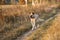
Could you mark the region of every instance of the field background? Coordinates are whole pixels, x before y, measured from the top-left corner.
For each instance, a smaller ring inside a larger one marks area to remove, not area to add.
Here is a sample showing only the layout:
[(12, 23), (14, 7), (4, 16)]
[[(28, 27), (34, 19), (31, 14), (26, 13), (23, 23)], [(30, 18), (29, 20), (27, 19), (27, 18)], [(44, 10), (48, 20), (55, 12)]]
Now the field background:
[[(45, 21), (52, 17), (54, 18), (43, 25), (41, 26), (40, 25), (43, 23), (41, 21), (39, 25), (41, 27), (37, 28), (36, 30), (32, 32), (29, 36), (25, 37), (25, 39), (23, 39), (23, 40), (60, 40), (60, 26), (59, 23), (60, 23), (60, 4), (46, 4), (47, 5), (25, 6), (25, 5), (0, 5), (0, 40), (20, 40), (21, 39), (22, 40), (20, 37), (22, 37), (24, 34), (27, 34), (31, 30), (32, 26), (31, 26), (30, 19), (29, 19), (29, 15), (32, 12), (36, 13), (40, 15), (40, 18), (44, 19)], [(59, 14), (57, 15), (57, 14)], [(56, 16), (55, 15), (56, 15)], [(55, 17), (54, 16), (55, 16)]]

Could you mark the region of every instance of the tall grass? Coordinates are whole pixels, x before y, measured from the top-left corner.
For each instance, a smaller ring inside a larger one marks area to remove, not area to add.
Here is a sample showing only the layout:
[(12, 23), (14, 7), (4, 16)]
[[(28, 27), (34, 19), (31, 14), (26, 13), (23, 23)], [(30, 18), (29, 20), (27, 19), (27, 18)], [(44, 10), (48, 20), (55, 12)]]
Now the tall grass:
[[(54, 7), (50, 9), (52, 10), (46, 9), (50, 11), (46, 11), (45, 9), (47, 7), (44, 7), (44, 8), (39, 6), (38, 8), (34, 7), (34, 8), (27, 6), (28, 7), (22, 6), (11, 6), (9, 7), (2, 7), (2, 16), (4, 20), (3, 19), (2, 21), (0, 17), (0, 23), (1, 23), (0, 28), (0, 39), (3, 40), (14, 40), (19, 36), (23, 35), (24, 33), (29, 31), (30, 29), (31, 31), (31, 26), (29, 18), (29, 13), (32, 12), (37, 13), (41, 16), (39, 17), (42, 18), (46, 20), (56, 14), (58, 13), (56, 13), (57, 11), (57, 6), (56, 8)], [(3, 6), (4, 6), (4, 5), (3, 4)], [(7, 6), (8, 6), (8, 5), (7, 4)], [(42, 8), (42, 9), (41, 10), (41, 8)]]

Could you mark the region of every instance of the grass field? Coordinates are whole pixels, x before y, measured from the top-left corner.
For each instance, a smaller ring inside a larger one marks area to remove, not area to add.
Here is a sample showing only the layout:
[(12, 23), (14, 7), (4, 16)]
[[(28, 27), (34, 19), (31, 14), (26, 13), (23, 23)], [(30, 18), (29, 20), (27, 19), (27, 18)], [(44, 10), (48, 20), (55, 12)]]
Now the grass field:
[[(30, 30), (31, 30), (32, 26), (31, 26), (29, 18), (29, 14), (31, 11), (35, 13), (37, 13), (41, 16), (39, 17), (42, 18), (46, 20), (51, 17), (52, 17), (58, 13), (59, 9), (59, 7), (58, 6), (54, 7), (44, 7), (44, 8), (39, 6), (38, 8), (36, 7), (32, 8), (28, 6), (29, 7), (21, 6), (14, 6), (16, 5), (13, 6), (9, 5), (11, 6), (8, 5), (10, 7), (6, 7), (7, 5), (5, 7), (2, 5), (2, 15), (0, 15), (2, 18), (0, 18), (0, 40), (14, 40), (18, 38), (16, 37), (22, 36), (22, 35)], [(33, 34), (28, 37), (29, 38), (25, 40), (40, 40), (41, 36), (43, 37), (42, 34), (44, 34), (45, 31), (43, 30), (47, 30), (44, 28), (46, 28), (48, 24), (49, 27), (52, 22), (48, 22), (47, 25), (45, 25), (42, 27), (36, 30)], [(40, 31), (42, 28), (42, 33), (40, 33)], [(49, 10), (49, 8), (50, 8), (50, 9)]]

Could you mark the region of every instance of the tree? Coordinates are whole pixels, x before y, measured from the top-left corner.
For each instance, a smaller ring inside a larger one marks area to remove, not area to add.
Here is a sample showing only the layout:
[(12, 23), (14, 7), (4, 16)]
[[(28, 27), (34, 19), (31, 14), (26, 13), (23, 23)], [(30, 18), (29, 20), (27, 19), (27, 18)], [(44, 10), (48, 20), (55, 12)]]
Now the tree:
[(0, 0), (0, 6), (2, 4), (2, 0)]

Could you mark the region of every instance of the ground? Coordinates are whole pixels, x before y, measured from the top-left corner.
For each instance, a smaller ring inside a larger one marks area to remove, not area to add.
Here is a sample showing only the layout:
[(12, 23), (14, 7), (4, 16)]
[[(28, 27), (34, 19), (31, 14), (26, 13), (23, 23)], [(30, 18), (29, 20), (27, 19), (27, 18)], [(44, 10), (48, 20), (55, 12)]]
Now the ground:
[[(2, 12), (0, 12), (1, 13), (3, 14), (1, 15), (0, 16), (1, 16), (0, 21), (0, 39), (3, 40), (46, 40), (44, 39), (49, 40), (60, 40), (60, 32), (59, 34), (60, 30), (59, 31), (60, 27), (60, 24), (59, 26), (60, 20), (60, 5), (48, 6), (43, 6), (45, 7), (41, 6), (35, 7), (31, 6), (33, 7), (29, 6), (25, 6), (13, 5), (2, 5), (2, 8), (0, 5), (0, 9), (2, 9)], [(40, 27), (32, 31), (31, 29), (32, 27), (30, 22), (29, 15), (30, 12), (32, 12), (36, 13), (40, 15), (40, 18), (42, 18), (46, 21), (42, 22), (40, 22), (39, 26)], [(3, 19), (3, 20), (2, 21), (2, 19)]]

